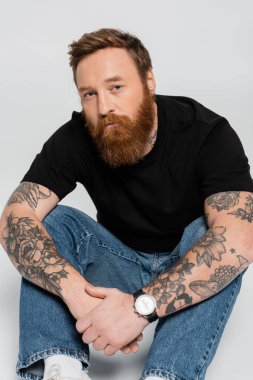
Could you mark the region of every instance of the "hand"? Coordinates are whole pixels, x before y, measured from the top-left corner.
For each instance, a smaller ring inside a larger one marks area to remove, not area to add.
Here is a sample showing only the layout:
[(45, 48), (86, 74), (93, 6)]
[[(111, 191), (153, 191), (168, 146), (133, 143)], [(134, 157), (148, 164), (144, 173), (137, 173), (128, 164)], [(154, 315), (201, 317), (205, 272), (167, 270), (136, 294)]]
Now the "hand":
[(80, 284), (79, 283), (76, 291), (68, 300), (64, 300), (74, 318), (77, 320), (79, 319), (88, 313), (101, 303), (104, 300), (100, 298), (102, 297), (93, 297), (86, 293), (85, 288), (87, 284), (92, 286), (92, 284), (86, 280), (85, 279), (85, 283), (83, 280)]
[[(78, 320), (83, 317), (97, 306), (102, 302), (103, 302), (103, 298), (99, 298), (97, 297), (91, 296), (85, 292), (85, 288), (87, 284), (94, 286), (85, 279), (85, 283), (83, 280), (78, 285), (76, 293), (71, 297), (67, 301), (65, 298), (65, 302), (74, 318)], [(127, 354), (131, 351), (134, 353), (138, 352), (139, 348), (138, 341), (143, 340), (143, 336), (141, 333), (137, 338), (121, 349), (122, 353)]]
[(127, 345), (120, 349), (122, 353), (127, 354), (129, 354), (130, 353), (128, 352), (137, 353), (139, 349), (139, 344), (137, 343), (143, 339), (143, 334), (140, 334), (139, 336)]
[(105, 355), (112, 355), (120, 349), (124, 348), (135, 340), (149, 323), (146, 319), (138, 316), (134, 311), (133, 305), (134, 303), (134, 299), (133, 295), (125, 293), (115, 288), (110, 288), (94, 287), (88, 285), (85, 289), (88, 294), (95, 297), (99, 297), (103, 298), (103, 302), (83, 317), (77, 320), (76, 327), (78, 332), (83, 333), (82, 339), (85, 343), (89, 343), (93, 342), (94, 349), (98, 350), (104, 350)]

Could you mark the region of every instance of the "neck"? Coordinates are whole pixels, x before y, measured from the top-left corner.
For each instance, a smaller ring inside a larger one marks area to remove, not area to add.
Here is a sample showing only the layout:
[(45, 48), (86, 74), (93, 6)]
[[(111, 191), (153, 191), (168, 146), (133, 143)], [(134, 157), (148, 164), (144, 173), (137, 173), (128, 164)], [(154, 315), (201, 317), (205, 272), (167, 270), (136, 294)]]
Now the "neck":
[(154, 106), (155, 116), (154, 121), (153, 128), (150, 134), (147, 146), (144, 155), (148, 154), (152, 149), (155, 143), (157, 135), (158, 124), (157, 107), (156, 103), (154, 101)]

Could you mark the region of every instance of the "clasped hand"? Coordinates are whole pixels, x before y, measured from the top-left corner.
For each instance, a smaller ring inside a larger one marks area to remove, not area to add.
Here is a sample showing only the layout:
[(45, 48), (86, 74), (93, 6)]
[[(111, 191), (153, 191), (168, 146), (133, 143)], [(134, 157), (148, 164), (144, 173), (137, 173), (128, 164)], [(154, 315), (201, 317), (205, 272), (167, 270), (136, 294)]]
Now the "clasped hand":
[(146, 319), (137, 315), (134, 311), (133, 305), (134, 303), (134, 299), (133, 295), (125, 293), (115, 288), (106, 288), (87, 285), (85, 290), (89, 295), (94, 297), (103, 298), (103, 301), (95, 308), (77, 320), (76, 324), (76, 328), (79, 333), (82, 333), (82, 339), (85, 344), (93, 343), (93, 348), (98, 351), (104, 350), (105, 355), (109, 356), (114, 354), (123, 347), (125, 347), (135, 340), (140, 340), (142, 337), (142, 332), (149, 323)]

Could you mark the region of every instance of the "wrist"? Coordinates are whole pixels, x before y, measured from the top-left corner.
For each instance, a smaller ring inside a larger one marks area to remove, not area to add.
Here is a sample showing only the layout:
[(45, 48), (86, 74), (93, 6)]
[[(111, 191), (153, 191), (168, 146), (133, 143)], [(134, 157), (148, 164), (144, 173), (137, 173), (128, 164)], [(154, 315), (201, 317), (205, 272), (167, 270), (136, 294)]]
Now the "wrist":
[(158, 319), (157, 310), (157, 304), (155, 298), (151, 295), (146, 293), (141, 289), (138, 290), (138, 291), (133, 294), (134, 300), (134, 310), (139, 316), (145, 318), (150, 324)]
[(86, 298), (90, 297), (85, 291), (85, 289), (86, 285), (90, 284), (75, 268), (71, 267), (69, 271), (69, 275), (67, 279), (62, 279), (62, 284), (64, 281), (64, 286), (62, 286), (63, 291), (62, 292), (62, 298), (64, 302), (68, 305), (70, 303), (74, 300), (76, 301), (77, 300), (81, 297), (86, 297)]

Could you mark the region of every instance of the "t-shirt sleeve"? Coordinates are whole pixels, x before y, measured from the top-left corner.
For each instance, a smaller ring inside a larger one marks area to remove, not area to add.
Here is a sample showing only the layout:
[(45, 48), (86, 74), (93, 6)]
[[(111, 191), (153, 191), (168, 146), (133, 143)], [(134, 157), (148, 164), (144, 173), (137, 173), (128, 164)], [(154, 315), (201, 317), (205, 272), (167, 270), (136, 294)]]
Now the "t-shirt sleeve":
[(44, 144), (40, 153), (36, 155), (36, 156), (29, 169), (21, 181), (21, 182), (26, 181), (37, 183), (46, 187), (55, 193), (59, 198), (61, 200), (69, 193), (74, 190), (77, 184), (77, 178), (74, 159), (73, 150), (74, 149), (73, 138), (70, 133), (66, 130), (66, 126), (63, 126), (56, 131)]
[(224, 118), (222, 122), (214, 127), (207, 136), (200, 151), (197, 162), (197, 170), (201, 193), (203, 202), (208, 196), (219, 192), (230, 191), (246, 191), (253, 192), (253, 181), (250, 172), (250, 167), (241, 142), (238, 136), (227, 120)]

